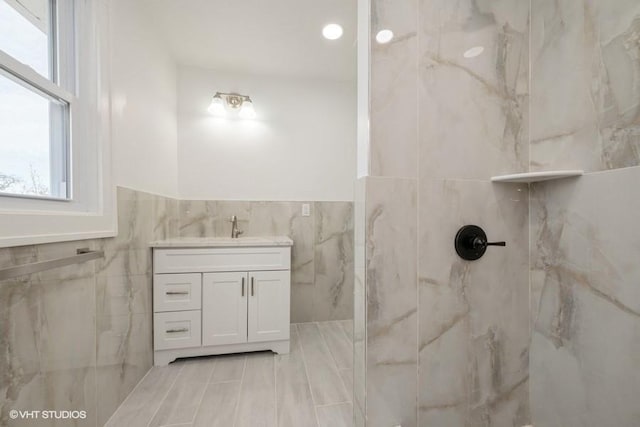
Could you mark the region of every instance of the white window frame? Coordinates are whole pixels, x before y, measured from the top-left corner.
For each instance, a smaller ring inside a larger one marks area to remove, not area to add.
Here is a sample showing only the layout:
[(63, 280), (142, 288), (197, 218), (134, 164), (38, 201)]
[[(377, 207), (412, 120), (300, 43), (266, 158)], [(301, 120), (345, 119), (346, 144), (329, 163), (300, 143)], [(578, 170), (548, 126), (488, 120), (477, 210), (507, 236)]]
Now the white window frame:
[(4, 194), (0, 195), (0, 247), (5, 247), (115, 236), (116, 231), (115, 194), (111, 181), (109, 69), (108, 22), (108, 2), (97, 0), (57, 0), (58, 24), (56, 34), (57, 56), (53, 64), (52, 81), (0, 50), (0, 68), (50, 96), (63, 102), (69, 106), (70, 123), (69, 128), (70, 141), (67, 171), (71, 186), (67, 192), (68, 199), (37, 197)]

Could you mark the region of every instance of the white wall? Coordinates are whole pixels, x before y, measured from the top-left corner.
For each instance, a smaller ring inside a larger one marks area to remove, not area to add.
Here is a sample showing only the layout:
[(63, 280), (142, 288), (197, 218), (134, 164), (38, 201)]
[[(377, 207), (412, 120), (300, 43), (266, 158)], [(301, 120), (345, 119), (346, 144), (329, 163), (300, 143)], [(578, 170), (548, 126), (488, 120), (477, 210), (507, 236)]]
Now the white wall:
[(177, 130), (176, 103), (176, 66), (164, 44), (152, 25), (140, 2), (128, 0), (112, 0), (110, 14), (112, 65), (111, 71), (112, 87), (112, 110), (113, 168), (115, 184), (138, 190), (174, 197), (178, 197)]
[[(356, 169), (356, 88), (354, 82), (329, 81), (244, 75), (218, 72), (192, 67), (178, 67), (178, 134), (179, 192), (182, 199), (255, 200), (279, 200), (352, 201)], [(213, 118), (206, 110), (215, 91), (236, 92), (252, 96), (258, 117), (252, 121)]]

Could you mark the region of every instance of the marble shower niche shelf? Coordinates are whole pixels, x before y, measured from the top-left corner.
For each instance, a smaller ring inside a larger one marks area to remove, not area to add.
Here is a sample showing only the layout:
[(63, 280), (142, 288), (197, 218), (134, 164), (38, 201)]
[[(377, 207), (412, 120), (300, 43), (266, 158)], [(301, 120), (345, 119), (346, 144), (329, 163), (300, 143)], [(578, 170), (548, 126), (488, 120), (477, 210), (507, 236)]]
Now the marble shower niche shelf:
[(533, 172), (504, 175), (495, 176), (491, 178), (491, 182), (518, 183), (533, 183), (545, 181), (561, 179), (573, 177), (578, 177), (584, 174), (584, 170), (560, 170), (556, 171)]

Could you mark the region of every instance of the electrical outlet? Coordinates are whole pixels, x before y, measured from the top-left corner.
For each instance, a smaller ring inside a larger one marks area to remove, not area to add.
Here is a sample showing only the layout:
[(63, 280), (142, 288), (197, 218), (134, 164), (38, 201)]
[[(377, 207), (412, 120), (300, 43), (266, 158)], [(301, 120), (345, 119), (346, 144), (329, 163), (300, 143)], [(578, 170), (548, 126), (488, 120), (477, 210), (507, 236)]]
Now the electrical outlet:
[(303, 204), (302, 205), (302, 216), (305, 217), (309, 217), (311, 212), (310, 211), (310, 204), (306, 203), (305, 203)]

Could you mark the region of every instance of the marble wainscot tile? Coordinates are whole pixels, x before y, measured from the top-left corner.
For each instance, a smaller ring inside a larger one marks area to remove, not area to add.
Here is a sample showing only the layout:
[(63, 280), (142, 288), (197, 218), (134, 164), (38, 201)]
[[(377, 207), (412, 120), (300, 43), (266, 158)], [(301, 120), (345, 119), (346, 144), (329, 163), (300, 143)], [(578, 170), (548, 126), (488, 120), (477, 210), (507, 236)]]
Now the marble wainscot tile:
[[(528, 278), (528, 186), (500, 185), (479, 181), (424, 180), (420, 186), (419, 231), (419, 425), (489, 425), (494, 426), (525, 425), (530, 423), (528, 400), (529, 295)], [(489, 248), (483, 258), (472, 262), (462, 260), (455, 252), (453, 241), (458, 229), (465, 224), (475, 224), (483, 228), (491, 240), (506, 240), (507, 248)]]
[[(185, 200), (179, 200), (179, 207), (178, 232), (180, 237), (208, 237), (216, 236), (214, 223), (218, 217), (217, 207), (215, 201)], [(235, 214), (239, 216), (240, 212)]]
[[(480, 2), (469, 0), (454, 2), (443, 0), (420, 0), (419, 67), (419, 103), (420, 121), (419, 157), (421, 178), (470, 179), (486, 180), (492, 175), (528, 171), (528, 34), (529, 0), (519, 0), (508, 2)], [(479, 46), (485, 49), (481, 55), (465, 59), (465, 52)]]
[(154, 196), (152, 202), (153, 218), (154, 222), (152, 230), (153, 240), (160, 240), (178, 237), (179, 235), (179, 200), (160, 196)]
[[(91, 426), (96, 424), (95, 328), (95, 289), (92, 277), (76, 272), (76, 266), (69, 266), (57, 270), (0, 282), (0, 350), (4, 356), (0, 365), (0, 425), (20, 426), (25, 425), (56, 425)], [(49, 420), (10, 420), (9, 411), (14, 410), (47, 410), (62, 409), (87, 411), (87, 417), (81, 420), (53, 422)], [(61, 245), (58, 251), (53, 244), (35, 248), (37, 252), (42, 249), (46, 252), (63, 252), (71, 243)], [(48, 253), (36, 260), (50, 259), (52, 255)]]
[(640, 391), (640, 293), (638, 286), (640, 279), (640, 233), (637, 226), (637, 213), (640, 207), (640, 168), (634, 167), (615, 171), (586, 175), (577, 180), (533, 186), (531, 201), (531, 279), (534, 326), (531, 348), (531, 404), (535, 423), (543, 426), (592, 427), (607, 425), (634, 426), (640, 422), (637, 398)]
[(354, 280), (353, 245), (354, 238), (353, 227), (353, 202), (316, 202), (314, 206), (315, 214), (315, 236), (314, 240), (315, 250), (314, 263), (315, 267), (313, 307), (314, 320), (341, 320), (353, 318), (353, 284)]
[(100, 392), (98, 404), (98, 419), (99, 425), (103, 425), (120, 405), (138, 383), (152, 367), (153, 352), (152, 343), (152, 313), (146, 313), (138, 314), (130, 313), (124, 315), (100, 316), (97, 320), (97, 385)]
[(416, 259), (417, 241), (417, 190), (416, 179), (376, 178), (367, 178), (366, 211), (366, 294), (367, 308), (366, 349), (366, 401), (367, 425), (378, 426), (404, 425), (409, 427), (417, 425), (417, 271)]
[[(378, 176), (417, 177), (417, 64), (418, 60), (417, 47), (417, 0), (373, 0), (371, 4), (370, 121), (370, 176)], [(380, 44), (375, 41), (375, 36), (381, 29), (392, 29), (395, 37), (387, 44)]]
[(151, 275), (111, 276), (98, 275), (96, 278), (96, 316), (118, 316), (132, 314), (152, 313), (152, 279)]
[(118, 187), (117, 191), (118, 203), (118, 232), (117, 237), (99, 240), (99, 246), (105, 253), (104, 259), (96, 260), (97, 273), (102, 276), (146, 275), (151, 274), (151, 253), (148, 243), (154, 239), (154, 202), (156, 196), (124, 188)]
[(623, 0), (603, 2), (591, 0), (532, 1), (531, 128), (531, 170), (576, 169), (595, 171), (640, 165), (640, 129), (638, 119), (640, 115), (640, 44), (640, 4), (632, 0)]
[[(352, 209), (352, 202), (294, 202), (245, 201), (180, 201), (180, 237), (221, 237), (230, 235), (231, 229), (229, 218), (233, 215), (238, 216), (239, 228), (244, 231), (244, 236), (263, 236), (286, 235), (294, 241), (292, 252), (292, 292), (291, 319), (293, 323), (302, 322), (347, 319), (352, 318), (352, 295), (353, 291), (352, 262)], [(311, 204), (311, 215), (307, 217), (302, 216), (303, 203)], [(318, 259), (322, 264), (315, 264)]]

